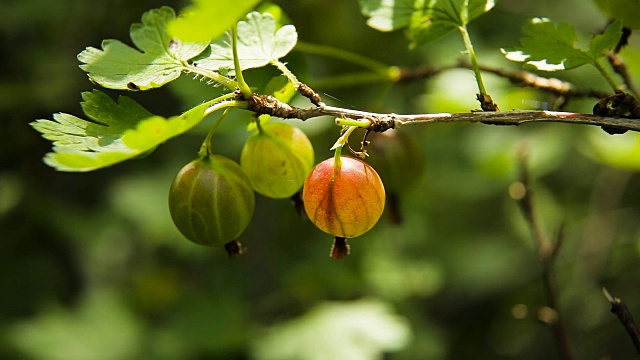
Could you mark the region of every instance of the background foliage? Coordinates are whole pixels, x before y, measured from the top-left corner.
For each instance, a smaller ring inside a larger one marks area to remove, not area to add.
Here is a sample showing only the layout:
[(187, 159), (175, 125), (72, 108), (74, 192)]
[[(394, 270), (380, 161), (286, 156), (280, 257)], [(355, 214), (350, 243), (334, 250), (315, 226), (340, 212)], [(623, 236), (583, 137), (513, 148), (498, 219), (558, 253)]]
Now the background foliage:
[[(106, 38), (128, 41), (129, 26), (150, 8), (168, 5), (180, 10), (188, 2), (128, 1), (92, 2), (30, 0), (3, 4), (2, 41), (0, 110), (4, 127), (0, 135), (0, 290), (0, 357), (16, 359), (317, 359), (376, 359), (385, 351), (391, 359), (534, 359), (555, 357), (553, 333), (544, 322), (545, 300), (535, 251), (524, 221), (508, 190), (517, 177), (515, 155), (523, 143), (528, 145), (539, 209), (550, 234), (564, 222), (566, 239), (556, 264), (562, 307), (580, 358), (630, 358), (635, 351), (599, 289), (605, 286), (640, 315), (639, 269), (640, 244), (638, 175), (592, 161), (591, 140), (607, 136), (598, 128), (556, 124), (499, 127), (476, 124), (443, 124), (407, 129), (419, 144), (426, 168), (417, 185), (402, 195), (403, 226), (381, 221), (372, 231), (352, 241), (353, 255), (339, 262), (328, 258), (331, 239), (297, 216), (288, 202), (257, 197), (256, 216), (242, 239), (249, 251), (241, 260), (230, 261), (222, 250), (198, 247), (184, 240), (171, 223), (166, 202), (168, 186), (180, 167), (194, 158), (212, 120), (161, 147), (148, 157), (90, 173), (59, 173), (41, 162), (50, 145), (26, 124), (59, 111), (81, 114), (79, 92), (92, 90), (74, 55)], [(295, 50), (284, 59), (301, 80), (324, 93), (326, 102), (366, 110), (401, 113), (456, 112), (477, 108), (473, 75), (470, 70), (451, 70), (432, 78), (406, 84), (336, 87), (331, 77), (361, 70), (352, 64)], [(301, 41), (346, 49), (389, 64), (412, 67), (452, 65), (461, 59), (462, 42), (455, 33), (409, 52), (408, 42), (401, 32), (381, 33), (367, 27), (356, 1), (276, 1), (295, 24)], [(518, 45), (522, 27), (533, 15), (571, 22), (584, 39), (602, 30), (608, 21), (589, 0), (543, 1), (504, 1), (468, 26), (482, 64), (517, 69), (519, 65), (506, 61), (498, 48)], [(220, 90), (184, 77), (162, 88), (128, 95), (158, 115), (169, 117), (216, 95)], [(554, 99), (530, 89), (515, 88), (505, 80), (486, 75), (491, 94), (503, 109), (540, 107)], [(237, 160), (247, 135), (241, 112), (235, 112), (239, 121), (225, 120), (214, 141), (214, 150)], [(292, 121), (312, 138), (318, 161), (333, 155), (328, 151), (339, 131), (329, 119), (313, 119), (306, 122)], [(557, 75), (581, 86), (608, 90), (593, 68), (584, 67)], [(622, 53), (636, 75), (640, 61), (638, 36), (632, 36), (632, 45)], [(265, 84), (276, 72), (273, 68), (247, 71), (249, 84)], [(595, 99), (572, 100), (565, 109), (590, 113)], [(625, 136), (607, 138), (612, 144), (624, 142)]]

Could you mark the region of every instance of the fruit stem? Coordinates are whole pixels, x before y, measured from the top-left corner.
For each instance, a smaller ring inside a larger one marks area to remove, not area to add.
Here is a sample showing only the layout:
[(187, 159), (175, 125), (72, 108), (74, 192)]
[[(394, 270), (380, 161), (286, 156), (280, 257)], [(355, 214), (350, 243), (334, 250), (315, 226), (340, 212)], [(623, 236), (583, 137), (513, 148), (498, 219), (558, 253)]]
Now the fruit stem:
[(332, 245), (330, 254), (331, 258), (336, 259), (340, 259), (350, 254), (350, 247), (347, 243), (346, 238), (336, 236)]
[(345, 129), (342, 134), (334, 144), (330, 150), (335, 150), (334, 157), (334, 170), (337, 171), (340, 169), (342, 161), (340, 160), (341, 155), (341, 151), (343, 146), (348, 143), (348, 137), (354, 130), (358, 128), (358, 126), (351, 126)]
[(341, 152), (342, 146), (338, 146), (340, 147), (335, 148), (334, 157), (334, 173), (338, 171), (341, 167), (342, 162), (341, 159)]
[(263, 134), (263, 130), (260, 119), (258, 118), (260, 117), (256, 117), (255, 119), (256, 127), (260, 134)]
[(200, 149), (197, 155), (202, 158), (208, 156), (213, 155), (211, 147), (211, 140), (216, 130), (219, 126), (222, 121), (227, 115), (231, 108), (227, 108), (216, 121), (210, 129), (205, 139), (202, 144)]
[(368, 129), (371, 125), (371, 121), (370, 121), (366, 119), (358, 119), (340, 118), (336, 118), (335, 121), (336, 125), (341, 126), (351, 126), (363, 128)]

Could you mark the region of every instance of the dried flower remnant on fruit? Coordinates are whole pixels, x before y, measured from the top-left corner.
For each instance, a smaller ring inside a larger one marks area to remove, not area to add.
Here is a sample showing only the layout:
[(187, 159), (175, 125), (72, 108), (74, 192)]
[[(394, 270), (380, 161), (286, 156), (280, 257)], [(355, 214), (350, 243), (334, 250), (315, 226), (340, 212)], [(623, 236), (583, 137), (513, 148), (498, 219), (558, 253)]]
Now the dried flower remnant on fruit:
[(333, 245), (332, 245), (330, 254), (331, 258), (336, 259), (341, 259), (346, 256), (350, 254), (350, 247), (347, 243), (346, 239), (343, 237), (337, 237), (336, 235)]
[(245, 249), (241, 242), (237, 240), (234, 240), (224, 244), (225, 251), (227, 252), (229, 258), (231, 259), (235, 259), (243, 255), (245, 251)]

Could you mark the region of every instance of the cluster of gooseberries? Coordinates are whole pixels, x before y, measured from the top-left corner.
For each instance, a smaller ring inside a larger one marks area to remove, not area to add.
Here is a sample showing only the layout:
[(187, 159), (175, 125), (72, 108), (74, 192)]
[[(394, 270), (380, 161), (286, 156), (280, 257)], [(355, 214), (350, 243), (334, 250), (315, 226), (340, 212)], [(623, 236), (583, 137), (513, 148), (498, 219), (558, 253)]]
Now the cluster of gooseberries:
[(314, 225), (335, 238), (331, 253), (332, 258), (341, 258), (350, 252), (345, 239), (359, 236), (370, 230), (378, 221), (384, 211), (386, 196), (381, 177), (369, 164), (358, 158), (342, 155), (341, 148), (347, 141), (350, 131), (343, 135), (336, 144), (334, 156), (314, 166), (314, 151), (311, 143), (302, 130), (282, 122), (257, 123), (256, 130), (249, 136), (242, 150), (239, 164), (226, 157), (212, 153), (209, 146), (210, 139), (205, 140), (198, 157), (180, 170), (171, 185), (169, 195), (169, 207), (172, 220), (184, 237), (197, 244), (208, 246), (224, 246), (231, 257), (242, 254), (242, 246), (237, 240), (249, 225), (255, 206), (255, 192), (264, 196), (277, 199), (292, 198), (299, 194), (302, 187), (302, 201), (306, 215)]

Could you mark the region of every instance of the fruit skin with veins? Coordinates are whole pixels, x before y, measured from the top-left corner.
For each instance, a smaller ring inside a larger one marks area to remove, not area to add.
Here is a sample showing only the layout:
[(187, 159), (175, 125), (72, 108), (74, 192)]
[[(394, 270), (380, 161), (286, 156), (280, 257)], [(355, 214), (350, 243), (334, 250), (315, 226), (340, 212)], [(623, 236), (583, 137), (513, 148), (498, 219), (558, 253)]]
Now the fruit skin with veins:
[(335, 162), (335, 157), (330, 158), (316, 165), (306, 179), (303, 191), (303, 199), (306, 212), (310, 220), (321, 230), (337, 237), (352, 238), (363, 234), (372, 228), (377, 222), (383, 213), (385, 202), (385, 192), (383, 184), (377, 173), (372, 167), (361, 160), (346, 156), (341, 156), (339, 162)]
[(169, 208), (172, 219), (177, 228), (186, 238), (195, 243), (207, 246), (221, 246), (238, 238), (247, 227), (251, 220), (255, 206), (255, 196), (248, 179), (239, 165), (230, 159), (219, 155), (209, 155), (190, 162), (179, 171), (172, 184), (169, 193)]
[(276, 122), (270, 122), (262, 125), (262, 131), (256, 130), (247, 140), (241, 155), (241, 166), (249, 178), (252, 186), (256, 192), (267, 197), (279, 199), (290, 197), (300, 190), (305, 180), (307, 175), (314, 165), (314, 151), (311, 143), (303, 131), (286, 123)]

